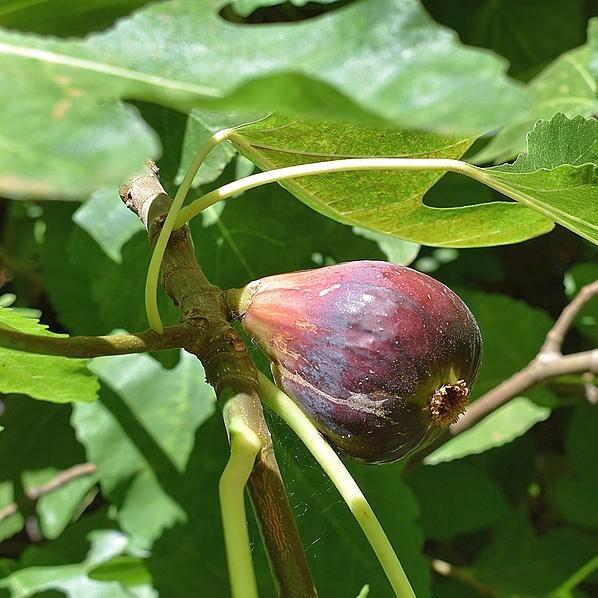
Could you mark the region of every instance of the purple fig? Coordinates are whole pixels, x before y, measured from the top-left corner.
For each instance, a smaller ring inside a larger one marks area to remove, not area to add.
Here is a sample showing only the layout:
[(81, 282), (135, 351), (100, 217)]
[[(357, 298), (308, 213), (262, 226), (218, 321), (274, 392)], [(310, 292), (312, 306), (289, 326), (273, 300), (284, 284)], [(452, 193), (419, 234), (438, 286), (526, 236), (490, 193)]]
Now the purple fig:
[(336, 449), (360, 461), (375, 463), (396, 461), (431, 442), (464, 411), (471, 386), (476, 378), (481, 356), (482, 340), (476, 320), (461, 299), (446, 286), (426, 275), (408, 268), (378, 261), (358, 261), (312, 270), (273, 276), (252, 282), (236, 294), (238, 311), (246, 330), (256, 338), (273, 363), (273, 372), (277, 383), (298, 405)]

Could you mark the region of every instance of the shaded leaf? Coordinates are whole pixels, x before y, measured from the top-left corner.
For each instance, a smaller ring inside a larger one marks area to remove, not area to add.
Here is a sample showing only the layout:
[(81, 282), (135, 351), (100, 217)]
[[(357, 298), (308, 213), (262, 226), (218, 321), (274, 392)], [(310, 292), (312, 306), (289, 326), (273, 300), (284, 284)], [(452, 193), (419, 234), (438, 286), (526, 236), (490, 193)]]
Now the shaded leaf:
[(479, 324), (484, 344), (481, 368), (473, 389), (472, 400), (487, 392), (524, 367), (537, 353), (543, 342), (548, 331), (552, 325), (552, 320), (544, 311), (503, 295), (478, 292), (458, 291), (461, 296), (470, 308)]
[[(59, 403), (94, 401), (97, 395), (98, 385), (96, 378), (86, 367), (87, 360), (34, 354), (4, 348), (0, 346), (0, 392), (28, 394), (32, 398)], [(37, 320), (27, 318), (8, 308), (0, 308), (0, 326), (5, 325), (25, 333), (46, 336), (64, 337), (66, 335), (57, 335), (48, 331), (46, 326), (39, 324)]]
[(132, 556), (117, 556), (110, 560), (102, 564), (89, 571), (89, 578), (100, 581), (116, 581), (127, 587), (143, 585), (151, 583), (151, 576), (142, 559)]
[[(295, 512), (311, 570), (320, 595), (354, 596), (358, 594), (365, 583), (369, 586), (369, 596), (385, 596), (393, 594), (384, 573), (362, 531), (335, 488), (305, 448), (288, 428), (276, 418), (268, 418), (275, 441), (275, 448), (289, 495)], [(398, 464), (376, 467), (346, 463), (366, 496), (395, 549), (418, 596), (430, 596), (430, 575), (429, 566), (423, 554), (424, 536), (417, 520), (419, 509), (413, 493), (401, 478), (402, 465)]]
[(582, 0), (527, 0), (523, 3), (519, 0), (454, 0), (449, 3), (439, 0), (424, 0), (424, 4), (435, 19), (457, 31), (464, 43), (489, 48), (506, 58), (510, 64), (510, 72), (526, 78), (539, 68), (562, 53), (581, 44), (584, 36), (584, 20)]
[(474, 565), (473, 572), (480, 580), (505, 593), (542, 598), (561, 595), (563, 591), (571, 589), (577, 585), (598, 566), (597, 550), (598, 542), (594, 537), (572, 528), (565, 527), (551, 530), (542, 536), (537, 536), (525, 514), (521, 510), (504, 521), (495, 530), (494, 541)]
[[(8, 400), (6, 410), (1, 419), (7, 429), (0, 437), (0, 462), (4, 463), (0, 471), (0, 509), (15, 501), (22, 506), (11, 518), (0, 524), (0, 538), (6, 538), (21, 530), (24, 523), (24, 516), (29, 513), (27, 507), (31, 502), (22, 495), (27, 491), (45, 484), (70, 467), (85, 462), (85, 455), (68, 423), (70, 412), (68, 407), (38, 402), (19, 397)], [(72, 481), (37, 500), (36, 509), (40, 530), (44, 538), (52, 539), (58, 536), (72, 520), (84, 497), (95, 482), (95, 476), (89, 475)]]
[[(591, 283), (598, 280), (598, 263), (590, 262), (576, 264), (565, 274), (565, 290), (570, 300), (574, 298), (584, 285)], [(589, 339), (598, 343), (598, 301), (594, 299), (585, 305), (579, 313), (573, 325)]]
[[(241, 198), (227, 201), (221, 214), (209, 214), (209, 225), (204, 227), (206, 214), (190, 224), (198, 256), (209, 280), (223, 287), (239, 287), (254, 279), (271, 274), (316, 267), (320, 265), (360, 259), (386, 259), (388, 255), (380, 244), (354, 232), (351, 228), (324, 217), (311, 210), (288, 194), (274, 187), (263, 187), (243, 193)], [(399, 251), (400, 240), (390, 239), (398, 243), (395, 251)]]
[(98, 31), (110, 25), (118, 18), (127, 14), (136, 8), (148, 3), (153, 0), (120, 0), (116, 2), (112, 0), (87, 0), (83, 2), (75, 2), (71, 0), (46, 0), (29, 2), (5, 1), (0, 8), (0, 26), (30, 32), (66, 36), (82, 35), (91, 31)]
[(598, 424), (598, 407), (587, 403), (583, 403), (574, 409), (565, 438), (565, 445), (569, 461), (572, 465), (574, 470), (570, 475), (566, 475), (556, 479), (551, 490), (551, 495), (557, 508), (566, 520), (571, 523), (592, 529), (598, 529), (598, 513), (596, 509), (596, 496), (598, 496), (598, 466), (595, 457), (598, 451), (598, 442), (596, 438), (596, 431)]
[[(126, 243), (121, 249), (121, 263), (114, 262), (84, 230), (73, 223), (71, 218), (76, 206), (71, 204), (54, 202), (44, 208), (44, 216), (47, 226), (43, 255), (46, 286), (49, 296), (62, 324), (66, 326), (75, 334), (106, 334), (115, 329), (137, 331), (147, 329), (147, 321), (143, 306), (144, 282), (151, 253), (146, 233), (141, 231)], [(164, 293), (159, 294), (159, 304), (164, 321), (170, 324), (178, 321), (178, 311)], [(62, 275), (67, 267), (69, 274), (68, 278)]]
[(92, 195), (73, 215), (73, 220), (89, 234), (112, 260), (118, 263), (122, 262), (121, 250), (123, 245), (136, 233), (145, 228), (140, 221), (123, 203), (114, 189), (107, 188), (99, 190)]
[(364, 237), (377, 243), (381, 251), (385, 254), (388, 261), (395, 264), (404, 265), (408, 265), (414, 261), (418, 254), (420, 249), (420, 245), (393, 237), (365, 229), (355, 227), (352, 231), (356, 234)]
[(132, 593), (117, 582), (109, 582), (97, 581), (90, 578), (89, 573), (100, 564), (122, 553), (127, 548), (127, 538), (120, 532), (113, 530), (95, 530), (88, 535), (92, 545), (83, 563), (41, 566), (30, 565), (19, 569), (0, 581), (0, 587), (10, 590), (12, 598), (28, 598), (46, 590), (58, 590), (69, 598), (80, 598), (84, 596), (92, 596), (96, 598), (130, 598), (134, 596), (151, 598), (156, 596), (155, 592), (144, 588), (134, 588)]
[[(568, 52), (559, 57), (532, 80), (528, 86), (533, 102), (530, 111), (503, 127), (484, 149), (471, 159), (476, 162), (503, 162), (513, 158), (526, 149), (526, 135), (536, 121), (540, 119), (550, 120), (556, 112), (562, 112), (571, 117), (578, 115), (589, 117), (598, 113), (598, 88), (597, 75), (590, 70), (591, 44), (598, 44), (598, 18), (590, 22), (588, 33), (589, 41), (586, 45)], [(558, 2), (563, 10), (568, 10), (564, 3)], [(543, 10), (542, 14), (555, 14), (549, 10)], [(542, 39), (550, 39), (543, 30)]]
[(415, 494), (421, 508), (420, 522), (428, 538), (447, 539), (456, 535), (489, 527), (505, 516), (509, 510), (508, 504), (500, 488), (485, 472), (465, 464), (456, 462), (430, 466), (422, 466), (407, 477), (407, 482)]
[[(185, 517), (180, 504), (168, 494), (169, 488), (164, 488), (159, 477), (166, 474), (172, 482), (182, 483), (181, 477), (192, 449), (196, 429), (214, 410), (213, 390), (204, 382), (203, 369), (196, 358), (184, 353), (178, 366), (171, 371), (166, 371), (153, 359), (146, 355), (134, 355), (93, 359), (93, 369), (103, 382), (100, 402), (74, 411), (72, 422), (79, 438), (86, 448), (88, 458), (97, 464), (99, 480), (103, 491), (118, 507), (118, 520), (135, 545), (148, 548), (166, 527)], [(156, 462), (162, 471), (155, 471)]]

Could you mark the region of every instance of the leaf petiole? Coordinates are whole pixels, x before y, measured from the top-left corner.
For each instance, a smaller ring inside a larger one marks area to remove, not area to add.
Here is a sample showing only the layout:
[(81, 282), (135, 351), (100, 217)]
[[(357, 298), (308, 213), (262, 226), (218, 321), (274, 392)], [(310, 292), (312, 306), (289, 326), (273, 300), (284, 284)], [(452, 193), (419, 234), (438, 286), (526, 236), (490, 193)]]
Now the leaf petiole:
[(244, 490), (254, 465), (255, 459), (262, 446), (260, 439), (240, 418), (233, 418), (228, 427), (230, 438), (230, 457), (220, 479), (219, 490), (223, 526), (230, 583), (233, 598), (258, 598), (257, 586), (255, 577), (246, 517)]
[(266, 184), (294, 178), (340, 172), (365, 171), (382, 171), (405, 170), (424, 171), (437, 170), (457, 172), (478, 180), (481, 178), (477, 168), (465, 162), (453, 159), (413, 158), (351, 158), (298, 165), (261, 172), (229, 183), (200, 197), (178, 213), (174, 226), (175, 230), (181, 227), (208, 207), (244, 191)]
[(291, 399), (265, 376), (258, 372), (262, 399), (264, 403), (279, 415), (299, 437), (321, 466), (338, 490), (361, 527), (380, 562), (395, 593), (398, 598), (416, 598), (413, 590), (398, 558), (383, 529), (361, 490), (338, 456), (310, 421)]
[(231, 134), (232, 129), (224, 129), (212, 135), (208, 141), (200, 148), (188, 170), (173, 200), (172, 204), (154, 247), (147, 273), (145, 292), (145, 306), (150, 328), (159, 334), (163, 334), (163, 326), (159, 312), (157, 300), (157, 290), (160, 270), (163, 257), (171, 234), (174, 228), (181, 228), (175, 226), (175, 222), (195, 177), (206, 158), (215, 146)]

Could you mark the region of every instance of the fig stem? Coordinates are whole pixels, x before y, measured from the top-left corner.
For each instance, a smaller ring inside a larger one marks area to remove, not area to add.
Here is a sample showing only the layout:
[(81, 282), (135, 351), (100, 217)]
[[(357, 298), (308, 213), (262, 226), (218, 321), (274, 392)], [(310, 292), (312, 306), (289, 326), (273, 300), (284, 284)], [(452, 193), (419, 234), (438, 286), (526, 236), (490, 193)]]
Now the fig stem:
[(262, 401), (283, 419), (302, 441), (334, 484), (362, 529), (380, 562), (397, 598), (416, 598), (413, 590), (402, 566), (387, 536), (360, 488), (338, 456), (308, 418), (289, 397), (260, 372), (258, 372)]
[[(270, 170), (251, 175), (230, 183), (201, 196), (179, 212), (173, 228), (177, 229), (183, 226), (190, 220), (207, 208), (234, 195), (261, 185), (293, 178), (339, 172), (364, 171), (380, 171), (409, 170), (422, 171), (439, 170), (456, 172), (470, 177), (485, 182), (477, 168), (465, 162), (453, 159), (415, 158), (352, 158), (297, 165)], [(231, 135), (231, 141), (235, 141), (234, 135)]]
[(147, 273), (145, 289), (145, 307), (150, 328), (159, 334), (163, 333), (163, 326), (159, 311), (157, 300), (157, 289), (161, 265), (170, 236), (174, 228), (177, 217), (197, 173), (208, 155), (216, 145), (226, 138), (233, 132), (229, 129), (224, 129), (213, 134), (203, 146), (199, 149), (187, 171), (181, 184), (178, 189), (154, 247)]
[(256, 458), (262, 446), (260, 438), (238, 417), (233, 417), (228, 428), (230, 435), (230, 457), (220, 479), (219, 488), (220, 503), (230, 584), (233, 598), (258, 598), (257, 586), (253, 564), (246, 516), (244, 492)]

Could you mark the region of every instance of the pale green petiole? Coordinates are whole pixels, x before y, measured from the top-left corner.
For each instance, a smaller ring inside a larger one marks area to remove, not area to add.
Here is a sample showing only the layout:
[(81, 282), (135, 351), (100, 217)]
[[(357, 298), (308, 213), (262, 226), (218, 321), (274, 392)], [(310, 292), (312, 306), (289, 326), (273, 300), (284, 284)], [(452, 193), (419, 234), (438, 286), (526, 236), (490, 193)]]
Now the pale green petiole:
[(345, 501), (361, 527), (378, 558), (397, 597), (402, 598), (416, 598), (413, 590), (397, 556), (383, 529), (359, 487), (338, 456), (310, 421), (291, 399), (265, 376), (259, 373), (262, 400), (285, 421), (299, 437), (318, 462), (334, 484)]
[(482, 176), (474, 166), (458, 160), (424, 158), (420, 159), (410, 158), (352, 158), (299, 165), (271, 170), (258, 173), (227, 184), (200, 197), (178, 213), (174, 228), (179, 228), (208, 207), (239, 193), (266, 184), (294, 178), (340, 172), (363, 171), (389, 171), (400, 170), (425, 171), (436, 170), (457, 172), (478, 180)]
[(220, 504), (232, 598), (258, 598), (257, 586), (255, 577), (246, 517), (244, 490), (254, 465), (255, 459), (261, 448), (261, 442), (258, 436), (239, 419), (233, 419), (228, 427), (230, 435), (230, 457), (221, 477), (219, 486)]
[(145, 306), (150, 328), (159, 334), (163, 334), (163, 326), (159, 312), (157, 300), (157, 290), (160, 270), (163, 257), (178, 214), (183, 204), (197, 172), (208, 155), (217, 144), (228, 137), (231, 133), (231, 129), (225, 129), (214, 134), (197, 153), (184, 178), (175, 196), (168, 214), (153, 250), (147, 274), (145, 290)]

